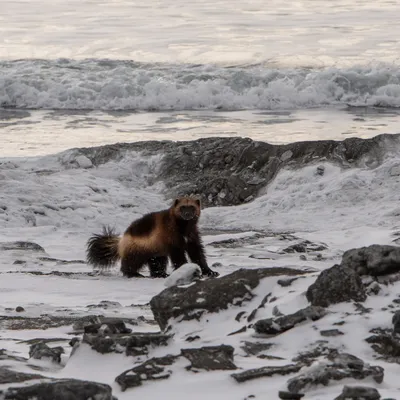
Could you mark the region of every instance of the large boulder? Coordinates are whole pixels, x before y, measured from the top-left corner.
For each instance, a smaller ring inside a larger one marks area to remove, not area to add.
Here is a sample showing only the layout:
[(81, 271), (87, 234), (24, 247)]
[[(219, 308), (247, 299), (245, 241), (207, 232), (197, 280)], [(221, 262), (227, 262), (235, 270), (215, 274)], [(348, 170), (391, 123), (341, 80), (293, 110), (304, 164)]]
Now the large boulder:
[(367, 247), (358, 248), (347, 250), (343, 255), (341, 265), (345, 267), (350, 268), (357, 272), (360, 275), (367, 275), (376, 276), (400, 272), (400, 247), (388, 245), (379, 245), (375, 244)]
[(366, 295), (364, 286), (359, 275), (354, 270), (344, 266), (335, 265), (335, 266), (321, 272), (317, 279), (308, 289), (306, 293), (307, 300), (314, 306), (327, 307), (332, 304), (343, 302), (352, 301), (362, 302), (366, 300)]
[(245, 302), (251, 300), (254, 296), (252, 289), (256, 288), (263, 278), (285, 275), (296, 275), (306, 273), (303, 271), (287, 268), (278, 268), (240, 269), (228, 275), (219, 278), (202, 281), (197, 282), (188, 287), (173, 286), (166, 289), (151, 299), (150, 304), (153, 314), (161, 329), (164, 330), (167, 326), (170, 318), (179, 318), (179, 320), (186, 320), (199, 319), (204, 312), (215, 313), (227, 309), (229, 305), (241, 305)]

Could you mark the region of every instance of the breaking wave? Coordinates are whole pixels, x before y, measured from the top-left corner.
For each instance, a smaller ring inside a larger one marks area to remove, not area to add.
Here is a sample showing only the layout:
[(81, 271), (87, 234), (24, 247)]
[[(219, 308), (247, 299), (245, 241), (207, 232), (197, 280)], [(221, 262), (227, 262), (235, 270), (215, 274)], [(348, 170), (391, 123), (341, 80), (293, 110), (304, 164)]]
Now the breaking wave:
[(251, 109), (267, 109), (271, 110), (320, 107), (344, 105), (386, 107), (400, 107), (400, 67), (386, 64), (378, 64), (341, 69), (332, 67), (323, 69), (306, 68), (276, 69), (260, 65), (243, 67), (219, 67), (210, 65), (152, 64), (137, 63), (131, 61), (91, 60), (77, 61), (65, 59), (60, 59), (55, 61), (43, 60), (0, 61), (0, 106), (6, 107), (34, 109), (107, 110), (177, 110), (219, 109), (226, 110)]

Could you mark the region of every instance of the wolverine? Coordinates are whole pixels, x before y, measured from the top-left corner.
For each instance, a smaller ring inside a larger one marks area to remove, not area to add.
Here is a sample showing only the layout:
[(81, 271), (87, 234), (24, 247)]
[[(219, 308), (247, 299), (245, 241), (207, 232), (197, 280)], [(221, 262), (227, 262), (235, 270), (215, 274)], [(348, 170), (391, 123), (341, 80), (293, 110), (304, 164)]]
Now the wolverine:
[(199, 265), (203, 275), (215, 277), (220, 274), (208, 268), (204, 248), (197, 225), (200, 215), (201, 204), (199, 200), (193, 197), (178, 197), (173, 203), (169, 209), (149, 213), (132, 222), (121, 237), (108, 227), (104, 227), (102, 234), (92, 234), (87, 243), (87, 262), (98, 268), (107, 268), (113, 266), (117, 261), (121, 260), (121, 271), (127, 278), (138, 277), (144, 277), (139, 272), (143, 266), (148, 265), (151, 277), (168, 277), (167, 270), (168, 260), (169, 258), (175, 270), (187, 262), (186, 253), (192, 262)]

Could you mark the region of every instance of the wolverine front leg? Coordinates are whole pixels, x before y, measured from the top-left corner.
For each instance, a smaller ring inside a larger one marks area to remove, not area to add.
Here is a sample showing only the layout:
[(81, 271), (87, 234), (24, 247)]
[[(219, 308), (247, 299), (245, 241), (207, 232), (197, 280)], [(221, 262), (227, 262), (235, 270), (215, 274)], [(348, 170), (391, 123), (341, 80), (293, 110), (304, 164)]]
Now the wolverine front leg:
[(148, 260), (148, 263), (151, 277), (156, 278), (164, 278), (168, 276), (167, 272), (166, 272), (168, 261), (168, 257), (161, 256), (159, 257), (153, 257)]
[(204, 248), (200, 236), (197, 231), (192, 232), (188, 239), (187, 246), (187, 250), (189, 257), (193, 263), (195, 263), (199, 265), (202, 271), (203, 275), (207, 275), (213, 277), (219, 276), (219, 273), (210, 269), (207, 263)]
[(185, 255), (185, 250), (184, 246), (180, 247), (175, 246), (170, 249), (170, 253), (169, 255), (174, 269), (180, 268), (183, 264), (187, 263), (187, 259)]

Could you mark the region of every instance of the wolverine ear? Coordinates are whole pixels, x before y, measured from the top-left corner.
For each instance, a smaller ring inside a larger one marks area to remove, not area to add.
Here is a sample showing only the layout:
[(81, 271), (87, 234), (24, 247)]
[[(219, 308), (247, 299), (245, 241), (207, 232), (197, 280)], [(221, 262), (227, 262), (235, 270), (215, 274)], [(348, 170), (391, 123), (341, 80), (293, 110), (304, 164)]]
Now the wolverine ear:
[(180, 200), (178, 198), (174, 200), (174, 207), (175, 207), (179, 204)]
[(201, 202), (200, 199), (196, 199), (195, 201), (198, 206), (200, 207), (201, 206)]

